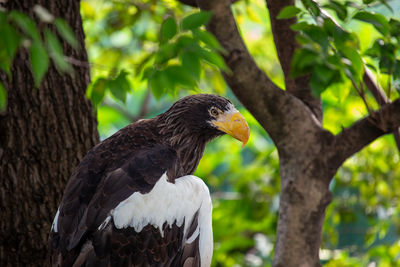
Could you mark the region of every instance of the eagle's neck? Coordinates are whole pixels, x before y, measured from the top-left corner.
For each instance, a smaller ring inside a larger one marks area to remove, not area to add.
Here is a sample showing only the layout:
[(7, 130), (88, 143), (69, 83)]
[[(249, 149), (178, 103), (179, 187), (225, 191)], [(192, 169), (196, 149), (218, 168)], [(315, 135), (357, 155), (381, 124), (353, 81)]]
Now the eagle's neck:
[(201, 135), (197, 132), (196, 133), (192, 132), (183, 125), (171, 121), (171, 117), (168, 116), (169, 120), (162, 120), (162, 122), (157, 124), (159, 127), (159, 132), (165, 142), (172, 147), (176, 151), (179, 158), (179, 162), (177, 164), (181, 166), (176, 166), (175, 171), (175, 178), (177, 178), (185, 175), (189, 175), (193, 174), (196, 169), (203, 154), (206, 144), (211, 138), (207, 136)]
[(187, 137), (182, 139), (182, 141), (174, 146), (174, 148), (177, 152), (179, 158), (185, 175), (189, 175), (194, 173), (198, 165), (201, 158), (202, 158), (206, 143), (206, 141), (199, 138), (195, 138)]

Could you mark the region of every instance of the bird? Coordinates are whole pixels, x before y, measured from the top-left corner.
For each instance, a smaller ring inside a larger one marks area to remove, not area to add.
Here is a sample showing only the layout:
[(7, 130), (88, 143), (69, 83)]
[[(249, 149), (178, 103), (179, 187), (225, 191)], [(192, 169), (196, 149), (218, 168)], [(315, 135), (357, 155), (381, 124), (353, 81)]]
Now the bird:
[(185, 266), (210, 267), (213, 250), (212, 217), (212, 205), (209, 190), (203, 180), (193, 175), (203, 154), (206, 144), (216, 137), (228, 134), (242, 142), (243, 146), (247, 143), (250, 133), (249, 126), (242, 115), (227, 98), (211, 94), (197, 94), (184, 97), (175, 102), (167, 111), (150, 119), (144, 119), (130, 124), (98, 144), (87, 153), (69, 179), (56, 215), (52, 224), (48, 242), (51, 266)]

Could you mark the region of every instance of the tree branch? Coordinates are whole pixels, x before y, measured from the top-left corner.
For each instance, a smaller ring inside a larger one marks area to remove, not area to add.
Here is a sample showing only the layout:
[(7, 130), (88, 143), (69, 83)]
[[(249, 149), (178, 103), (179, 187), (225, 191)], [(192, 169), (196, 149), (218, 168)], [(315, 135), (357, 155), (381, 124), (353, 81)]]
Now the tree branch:
[(149, 108), (149, 104), (151, 97), (151, 90), (149, 89), (147, 89), (146, 95), (142, 102), (140, 111), (136, 118), (131, 122), (133, 122), (138, 121), (136, 120), (142, 119), (148, 114)]
[[(376, 100), (378, 102), (379, 106), (382, 106), (390, 102), (390, 99), (386, 96), (385, 92), (381, 89), (374, 79), (372, 74), (366, 66), (365, 69), (365, 74), (364, 72), (363, 80), (365, 84)], [(395, 128), (397, 129), (394, 129), (393, 133), (396, 143), (398, 149), (400, 152), (400, 128)]]
[(392, 132), (400, 126), (400, 98), (391, 103), (384, 105), (381, 109), (358, 121), (350, 127), (345, 129), (335, 137), (335, 139), (331, 147), (334, 148), (331, 156), (330, 154), (331, 163), (334, 168), (338, 168), (345, 160), (382, 135)]
[(294, 0), (281, 0), (283, 1), (266, 0), (267, 5), (270, 15), (271, 27), (278, 55), (285, 78), (286, 88), (289, 92), (295, 88), (294, 81), (290, 77), (291, 62), (296, 48), (298, 47), (296, 40), (296, 33), (290, 29), (290, 25), (296, 23), (296, 19), (295, 17), (287, 19), (276, 19), (277, 16), (283, 8), (287, 6), (294, 5)]
[(276, 17), (284, 7), (294, 5), (295, 0), (283, 0), (279, 1), (273, 0), (266, 0), (267, 5), (270, 15), (271, 27), (279, 59), (285, 78), (286, 90), (304, 102), (313, 112), (320, 121), (322, 121), (322, 110), (321, 101), (312, 95), (309, 84), (309, 75), (298, 77), (294, 79), (290, 76), (291, 70), (291, 64), (294, 53), (298, 46), (296, 39), (296, 33), (290, 29), (290, 25), (294, 24), (297, 20), (296, 18), (282, 19), (277, 19)]
[(136, 115), (131, 114), (127, 109), (122, 106), (118, 105), (117, 103), (105, 98), (102, 104), (116, 110), (132, 122), (135, 122), (146, 117), (149, 111), (149, 103), (151, 96), (151, 91), (148, 89), (144, 98), (142, 101), (139, 113)]

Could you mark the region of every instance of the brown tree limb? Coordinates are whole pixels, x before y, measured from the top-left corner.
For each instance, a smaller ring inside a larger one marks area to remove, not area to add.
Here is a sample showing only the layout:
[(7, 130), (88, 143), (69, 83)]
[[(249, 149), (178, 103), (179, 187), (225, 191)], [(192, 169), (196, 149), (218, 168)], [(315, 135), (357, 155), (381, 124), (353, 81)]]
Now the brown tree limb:
[(290, 25), (294, 24), (297, 20), (296, 17), (291, 18), (287, 19), (277, 19), (276, 17), (284, 7), (294, 5), (294, 0), (281, 0), (283, 1), (266, 0), (268, 10), (269, 10), (271, 25), (273, 36), (281, 66), (285, 77), (286, 89), (289, 92), (295, 89), (294, 80), (290, 78), (291, 62), (295, 51), (298, 46), (296, 39), (296, 33), (290, 29)]
[(313, 96), (309, 84), (309, 75), (293, 78), (291, 76), (291, 64), (295, 51), (298, 47), (298, 44), (296, 40), (296, 33), (289, 27), (297, 21), (296, 17), (285, 19), (277, 19), (277, 16), (284, 7), (294, 5), (295, 0), (284, 0), (280, 1), (270, 0), (266, 0), (267, 5), (270, 15), (271, 27), (280, 63), (284, 74), (286, 90), (304, 102), (313, 112), (320, 121), (322, 121), (322, 110), (321, 101)]
[(360, 120), (355, 123), (350, 127), (345, 129), (339, 134), (336, 136), (332, 146), (332, 154), (330, 155), (332, 166), (337, 169), (345, 160), (379, 137), (392, 132), (400, 126), (400, 98), (394, 101), (385, 105), (379, 110)]
[[(365, 67), (365, 74), (364, 72), (363, 80), (366, 86), (373, 95), (377, 102), (378, 102), (379, 106), (382, 106), (390, 102), (390, 100), (386, 95), (384, 91), (379, 86), (374, 79), (372, 73), (367, 69), (369, 68)], [(393, 133), (396, 143), (398, 149), (400, 152), (400, 128), (395, 128), (397, 129), (394, 129)]]

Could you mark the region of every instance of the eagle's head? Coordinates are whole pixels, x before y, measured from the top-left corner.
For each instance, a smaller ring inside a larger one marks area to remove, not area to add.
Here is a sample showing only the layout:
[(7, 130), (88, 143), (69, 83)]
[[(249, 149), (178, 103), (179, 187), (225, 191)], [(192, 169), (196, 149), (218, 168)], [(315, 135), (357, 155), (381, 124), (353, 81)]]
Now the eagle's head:
[(226, 133), (242, 142), (243, 146), (248, 142), (250, 131), (248, 125), (245, 119), (228, 99), (220, 96), (209, 94), (198, 94), (184, 97), (172, 105), (165, 113), (161, 115), (165, 120), (164, 126), (170, 133), (172, 130), (172, 144), (184, 142), (187, 137), (193, 141), (193, 139), (205, 141), (205, 143), (216, 137)]

